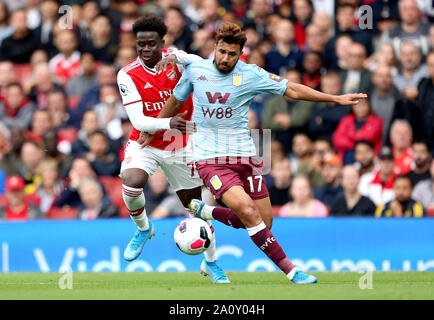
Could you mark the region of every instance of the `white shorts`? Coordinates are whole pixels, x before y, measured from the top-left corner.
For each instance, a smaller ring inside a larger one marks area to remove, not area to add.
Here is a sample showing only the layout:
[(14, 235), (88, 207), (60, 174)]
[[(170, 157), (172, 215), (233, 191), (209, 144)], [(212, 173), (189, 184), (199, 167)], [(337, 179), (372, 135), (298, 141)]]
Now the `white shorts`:
[(144, 170), (150, 177), (157, 171), (159, 167), (163, 170), (168, 181), (174, 191), (177, 191), (185, 189), (193, 189), (204, 184), (203, 183), (194, 166), (193, 153), (189, 144), (184, 148), (172, 151), (163, 150), (148, 146), (141, 149), (140, 144), (136, 141), (129, 140), (125, 149), (125, 157), (121, 165), (120, 173), (131, 168), (138, 168)]

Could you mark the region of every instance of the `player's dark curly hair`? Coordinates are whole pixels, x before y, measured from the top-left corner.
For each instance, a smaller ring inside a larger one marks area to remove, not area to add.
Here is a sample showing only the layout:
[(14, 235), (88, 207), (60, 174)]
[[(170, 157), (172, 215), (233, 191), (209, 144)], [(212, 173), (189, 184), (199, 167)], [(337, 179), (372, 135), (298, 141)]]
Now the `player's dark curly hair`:
[(232, 44), (238, 44), (240, 45), (240, 49), (242, 50), (246, 41), (247, 40), (246, 35), (237, 24), (228, 22), (224, 22), (226, 23), (222, 23), (220, 27), (217, 31), (216, 43), (217, 43), (221, 40), (222, 40), (227, 43)]
[(167, 32), (167, 28), (162, 19), (156, 16), (152, 15), (147, 15), (140, 18), (133, 23), (133, 33), (137, 36), (138, 31), (139, 32), (145, 32), (154, 31), (158, 33), (161, 39), (165, 36)]

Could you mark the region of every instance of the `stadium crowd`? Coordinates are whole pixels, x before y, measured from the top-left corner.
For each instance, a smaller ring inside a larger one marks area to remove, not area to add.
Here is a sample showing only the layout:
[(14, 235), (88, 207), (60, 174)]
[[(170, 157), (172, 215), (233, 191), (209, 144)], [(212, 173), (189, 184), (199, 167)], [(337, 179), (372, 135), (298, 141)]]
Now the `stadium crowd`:
[[(249, 117), (250, 129), (272, 129), (271, 170), (266, 179), (275, 216), (287, 217), (365, 216), (388, 217), (417, 217), (434, 216), (434, 45), (434, 2), (421, 0), (96, 0), (5, 0), (0, 2), (0, 220), (10, 220), (71, 218), (90, 219), (128, 216), (121, 194), (121, 181), (118, 176), (124, 148), (132, 127), (123, 108), (116, 83), (117, 71), (136, 57), (135, 36), (131, 30), (133, 22), (143, 14), (155, 14), (163, 18), (168, 28), (165, 44), (208, 58), (213, 56), (215, 31), (223, 20), (239, 23), (248, 35), (241, 60), (254, 63), (268, 71), (330, 94), (365, 92), (370, 98), (352, 107), (302, 101), (291, 101), (283, 97), (260, 95), (255, 98)], [(154, 218), (185, 215), (182, 206), (168, 185), (163, 173), (159, 172), (152, 176), (145, 191), (147, 212)]]

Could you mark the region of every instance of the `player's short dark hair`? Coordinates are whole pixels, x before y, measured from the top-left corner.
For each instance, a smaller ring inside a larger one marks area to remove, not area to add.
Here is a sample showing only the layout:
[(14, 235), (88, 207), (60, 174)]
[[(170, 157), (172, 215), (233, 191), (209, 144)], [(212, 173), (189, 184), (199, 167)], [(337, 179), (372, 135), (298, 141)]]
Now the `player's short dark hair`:
[(136, 36), (140, 32), (151, 32), (153, 31), (158, 33), (161, 39), (165, 36), (167, 32), (167, 28), (162, 19), (154, 15), (147, 15), (140, 18), (133, 23), (133, 27), (132, 28), (133, 32)]
[(232, 44), (239, 44), (240, 46), (240, 50), (242, 50), (247, 40), (246, 34), (242, 30), (237, 24), (228, 22), (226, 22), (221, 24), (221, 25), (217, 31), (216, 43), (219, 43), (220, 39), (227, 43)]
[(369, 147), (370, 149), (374, 150), (374, 145), (371, 141), (363, 139), (362, 139), (355, 141), (354, 150), (359, 144), (361, 145), (365, 145)]

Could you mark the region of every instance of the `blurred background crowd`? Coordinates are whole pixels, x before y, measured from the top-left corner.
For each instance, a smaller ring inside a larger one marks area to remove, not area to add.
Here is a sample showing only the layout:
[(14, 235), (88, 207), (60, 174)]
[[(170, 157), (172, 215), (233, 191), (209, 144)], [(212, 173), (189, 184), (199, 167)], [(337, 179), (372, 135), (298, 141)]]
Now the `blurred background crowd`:
[[(215, 31), (224, 20), (240, 24), (248, 35), (241, 61), (256, 64), (268, 71), (330, 94), (366, 92), (370, 98), (352, 107), (292, 100), (276, 96), (260, 95), (255, 98), (249, 114), (250, 129), (272, 129), (272, 169), (266, 177), (275, 216), (287, 217), (366, 216), (389, 217), (422, 217), (434, 215), (434, 45), (434, 2), (430, 0), (102, 0), (95, 1), (76, 0), (2, 0), (0, 4), (0, 220), (11, 220), (71, 218), (88, 219), (128, 216), (121, 194), (121, 181), (118, 176), (124, 147), (132, 127), (123, 109), (116, 82), (117, 71), (136, 57), (135, 36), (131, 31), (133, 22), (142, 15), (152, 13), (163, 18), (168, 28), (165, 45), (212, 59)], [(145, 189), (146, 209), (151, 218), (184, 215), (184, 209), (170, 189), (162, 172), (156, 172)]]

